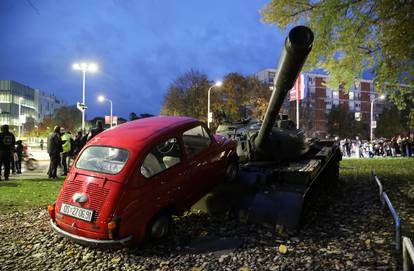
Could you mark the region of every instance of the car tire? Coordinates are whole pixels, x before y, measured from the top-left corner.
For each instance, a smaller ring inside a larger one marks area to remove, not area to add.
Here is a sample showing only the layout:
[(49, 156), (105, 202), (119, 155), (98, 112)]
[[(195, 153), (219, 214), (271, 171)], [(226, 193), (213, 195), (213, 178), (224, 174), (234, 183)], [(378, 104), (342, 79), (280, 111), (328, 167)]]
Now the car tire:
[(149, 225), (147, 233), (147, 238), (150, 240), (159, 240), (167, 236), (170, 232), (172, 225), (172, 220), (171, 215), (167, 212), (163, 212), (158, 215), (154, 217)]
[(236, 181), (238, 176), (239, 170), (239, 165), (237, 161), (230, 161), (227, 166), (226, 168), (226, 172), (225, 181), (228, 182), (232, 183)]

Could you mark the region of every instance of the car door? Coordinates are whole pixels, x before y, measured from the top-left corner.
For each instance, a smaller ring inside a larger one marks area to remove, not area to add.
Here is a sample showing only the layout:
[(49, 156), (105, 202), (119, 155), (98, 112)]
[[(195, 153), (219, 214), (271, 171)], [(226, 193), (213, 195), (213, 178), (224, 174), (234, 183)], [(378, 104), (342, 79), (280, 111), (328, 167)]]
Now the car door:
[(190, 192), (185, 197), (187, 198), (189, 206), (196, 202), (213, 188), (218, 181), (217, 178), (219, 173), (215, 169), (218, 160), (216, 146), (217, 145), (210, 136), (207, 131), (202, 125), (199, 125), (184, 131), (182, 138), (186, 159), (186, 163), (187, 169), (185, 173), (186, 177), (186, 190)]
[(180, 174), (184, 170), (182, 162), (182, 155), (180, 145), (177, 137), (171, 137), (165, 140), (162, 140), (144, 154), (143, 162), (139, 165), (137, 174), (131, 182), (136, 183), (131, 185), (127, 194), (134, 198), (134, 206), (130, 206), (131, 210), (136, 210), (134, 215), (138, 217), (142, 216), (147, 218), (174, 201), (175, 190), (177, 190)]

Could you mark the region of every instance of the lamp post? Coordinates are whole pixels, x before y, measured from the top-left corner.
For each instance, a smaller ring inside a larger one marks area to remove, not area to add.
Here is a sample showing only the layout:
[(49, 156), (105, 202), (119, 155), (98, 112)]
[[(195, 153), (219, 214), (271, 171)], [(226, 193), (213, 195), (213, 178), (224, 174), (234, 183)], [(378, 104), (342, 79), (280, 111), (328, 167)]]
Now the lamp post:
[(99, 103), (100, 102), (104, 102), (105, 100), (109, 101), (110, 105), (110, 128), (112, 128), (113, 122), (113, 107), (112, 100), (109, 99), (102, 95), (98, 96), (98, 98)]
[(385, 99), (385, 95), (382, 95), (378, 97), (373, 99), (371, 102), (370, 113), (371, 113), (370, 130), (370, 141), (374, 140), (373, 139), (373, 119), (374, 105), (375, 101), (379, 100), (383, 100)]
[(21, 108), (23, 97), (19, 97), (19, 101), (18, 114), (18, 124), (19, 122), (18, 131), (18, 136), (20, 140), (21, 134)]
[(82, 106), (81, 104), (82, 111), (81, 109), (82, 115), (82, 133), (86, 132), (85, 131), (85, 112), (86, 108), (85, 99), (85, 86), (86, 72), (95, 72), (98, 70), (98, 66), (94, 63), (89, 63), (83, 62), (81, 63), (74, 63), (73, 65), (73, 69), (82, 71), (83, 75), (82, 92)]
[(208, 107), (207, 124), (208, 128), (210, 128), (210, 124), (212, 120), (212, 115), (210, 111), (210, 95), (211, 91), (214, 87), (218, 87), (222, 86), (222, 82), (220, 81), (218, 81), (208, 89)]

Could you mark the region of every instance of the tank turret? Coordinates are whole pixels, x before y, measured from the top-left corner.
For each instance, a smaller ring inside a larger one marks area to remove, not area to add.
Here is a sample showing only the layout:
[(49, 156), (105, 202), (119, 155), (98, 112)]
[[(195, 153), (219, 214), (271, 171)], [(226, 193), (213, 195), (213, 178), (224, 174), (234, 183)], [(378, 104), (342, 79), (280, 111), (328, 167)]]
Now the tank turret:
[[(269, 102), (263, 122), (257, 136), (254, 140), (254, 151), (256, 152), (255, 157), (257, 159), (264, 156), (264, 159), (270, 156), (265, 153), (274, 150), (273, 145), (275, 145), (268, 142), (271, 141), (270, 136), (281, 107), (286, 96), (292, 88), (303, 66), (310, 51), (311, 51), (314, 37), (312, 31), (308, 28), (304, 26), (297, 26), (290, 31), (283, 48), (278, 67), (274, 80), (274, 89)], [(272, 138), (276, 140), (278, 138)]]
[(328, 188), (337, 180), (341, 155), (338, 147), (334, 141), (313, 139), (306, 139), (303, 131), (295, 128), (293, 122), (279, 114), (283, 102), (296, 80), (311, 50), (314, 37), (312, 31), (304, 26), (297, 26), (290, 31), (285, 41), (274, 82), (274, 88), (264, 117), (263, 122), (237, 123), (223, 125), (218, 127), (217, 133), (236, 140), (238, 144), (237, 149), (240, 164), (238, 182), (223, 184), (211, 193), (206, 200), (207, 211), (213, 212), (232, 212), (249, 221), (271, 225), (282, 225), (291, 229), (298, 228), (304, 205), (311, 194), (318, 193), (321, 187)]
[(229, 137), (235, 138), (239, 143), (238, 150), (238, 154), (242, 163), (253, 162), (262, 162), (267, 161), (280, 162), (293, 159), (301, 156), (308, 151), (309, 147), (305, 139), (304, 132), (294, 128), (294, 125), (287, 125), (293, 123), (283, 117), (279, 117), (279, 112), (285, 98), (294, 84), (305, 62), (308, 55), (312, 48), (313, 38), (313, 34), (311, 30), (304, 26), (297, 26), (290, 31), (288, 36), (285, 41), (274, 82), (273, 91), (262, 123), (237, 123), (221, 125), (217, 128), (217, 133)]

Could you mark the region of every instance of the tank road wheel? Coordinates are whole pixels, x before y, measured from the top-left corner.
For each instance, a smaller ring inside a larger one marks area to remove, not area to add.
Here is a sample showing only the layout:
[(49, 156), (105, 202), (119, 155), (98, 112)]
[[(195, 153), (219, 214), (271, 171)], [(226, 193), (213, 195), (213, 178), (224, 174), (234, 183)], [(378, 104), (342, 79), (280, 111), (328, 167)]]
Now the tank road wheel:
[(239, 165), (237, 161), (233, 160), (230, 160), (228, 164), (226, 170), (226, 172), (225, 181), (228, 182), (232, 183), (236, 181), (238, 176), (239, 170)]
[(147, 239), (152, 240), (159, 240), (167, 236), (171, 230), (172, 222), (171, 214), (167, 212), (161, 212), (161, 213), (154, 217), (150, 223), (148, 228), (147, 235)]

